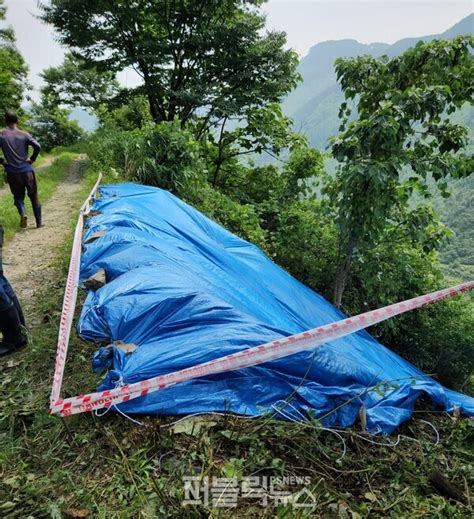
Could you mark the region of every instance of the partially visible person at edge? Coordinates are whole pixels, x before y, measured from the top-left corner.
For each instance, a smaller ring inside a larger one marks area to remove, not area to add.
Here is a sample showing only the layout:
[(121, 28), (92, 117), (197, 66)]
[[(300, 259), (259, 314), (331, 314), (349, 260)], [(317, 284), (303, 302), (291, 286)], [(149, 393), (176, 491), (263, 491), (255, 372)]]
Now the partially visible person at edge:
[(0, 357), (16, 352), (27, 344), (27, 339), (24, 333), (25, 325), (24, 316), (19, 302), (10, 284), (4, 275), (3, 270), (2, 254), (4, 229), (0, 223), (0, 331), (3, 337), (0, 346)]
[[(0, 163), (4, 166), (7, 173), (7, 180), (14, 198), (14, 203), (20, 215), (20, 228), (27, 228), (27, 219), (24, 201), (26, 192), (31, 201), (37, 228), (43, 227), (40, 201), (38, 197), (38, 192), (35, 172), (32, 166), (36, 159), (41, 149), (40, 144), (29, 134), (21, 130), (17, 127), (18, 121), (18, 115), (14, 112), (9, 111), (5, 113), (5, 122), (7, 127), (0, 131), (0, 146), (3, 152), (4, 158), (0, 158)], [(28, 147), (32, 145), (33, 151), (31, 157), (28, 157)]]

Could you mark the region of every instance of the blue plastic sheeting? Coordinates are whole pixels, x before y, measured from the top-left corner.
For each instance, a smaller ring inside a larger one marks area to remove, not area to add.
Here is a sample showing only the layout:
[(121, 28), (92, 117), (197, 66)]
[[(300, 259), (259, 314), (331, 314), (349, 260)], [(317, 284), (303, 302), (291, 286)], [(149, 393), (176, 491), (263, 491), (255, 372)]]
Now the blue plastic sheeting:
[[(119, 340), (139, 346), (134, 352), (126, 354), (119, 348), (101, 348), (94, 356), (94, 369), (110, 367), (100, 389), (109, 389), (185, 368), (254, 346), (342, 319), (346, 316), (322, 297), (300, 283), (266, 257), (259, 248), (237, 237), (166, 191), (134, 184), (102, 186), (100, 198), (92, 208), (101, 213), (88, 220), (84, 240), (101, 230), (106, 234), (85, 245), (81, 268), (82, 282), (101, 268), (106, 270), (107, 284), (95, 292), (89, 291), (79, 320), (79, 331), (83, 338), (106, 343)], [(474, 415), (474, 399), (448, 390), (375, 340), (365, 330), (308, 351), (257, 366), (189, 381), (119, 405), (125, 413), (170, 414), (223, 411), (253, 416), (275, 411), (277, 417), (289, 416), (298, 419), (309, 414), (322, 418), (324, 425), (348, 427), (355, 421), (362, 403), (366, 409), (368, 431), (372, 433), (389, 433), (411, 416), (416, 399), (426, 393), (438, 407), (451, 411), (457, 406), (465, 414)], [(291, 407), (281, 404), (290, 397)]]

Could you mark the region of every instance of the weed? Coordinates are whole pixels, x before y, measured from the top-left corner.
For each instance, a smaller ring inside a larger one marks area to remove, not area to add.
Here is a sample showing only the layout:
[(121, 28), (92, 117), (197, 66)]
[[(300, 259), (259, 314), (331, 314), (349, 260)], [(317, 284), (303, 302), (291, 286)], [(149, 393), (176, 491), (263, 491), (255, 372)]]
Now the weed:
[[(435, 493), (428, 481), (429, 474), (435, 467), (468, 496), (474, 482), (473, 421), (451, 419), (441, 413), (426, 414), (423, 410), (415, 414), (431, 421), (440, 433), (441, 441), (436, 446), (434, 430), (418, 417), (410, 420), (399, 431), (403, 436), (396, 447), (383, 446), (385, 438), (371, 439), (355, 428), (343, 434), (347, 452), (343, 458), (340, 439), (318, 428), (317, 421), (312, 427), (265, 418), (249, 420), (229, 415), (213, 415), (175, 422), (172, 417), (139, 417), (144, 425), (138, 426), (111, 411), (101, 417), (85, 414), (62, 419), (47, 414), (49, 392), (54, 367), (55, 347), (70, 246), (67, 242), (58, 253), (57, 266), (59, 283), (47, 287), (35, 297), (36, 312), (43, 316), (43, 322), (34, 330), (31, 345), (26, 351), (0, 363), (0, 516), (4, 518), (83, 517), (105, 518), (200, 517), (276, 517), (280, 518), (331, 517), (359, 518), (364, 517), (468, 517), (473, 508), (447, 499)], [(255, 498), (240, 498), (236, 508), (218, 508), (202, 504), (182, 506), (186, 496), (184, 479), (191, 476), (242, 481), (243, 477), (278, 478), (275, 491), (308, 492), (302, 495), (308, 508), (279, 504), (262, 507)], [(97, 386), (98, 380), (89, 367), (88, 360), (95, 347), (73, 334), (66, 366), (64, 393), (70, 395), (87, 391)], [(82, 199), (94, 181), (91, 171), (84, 182)], [(71, 213), (71, 230), (77, 216)]]

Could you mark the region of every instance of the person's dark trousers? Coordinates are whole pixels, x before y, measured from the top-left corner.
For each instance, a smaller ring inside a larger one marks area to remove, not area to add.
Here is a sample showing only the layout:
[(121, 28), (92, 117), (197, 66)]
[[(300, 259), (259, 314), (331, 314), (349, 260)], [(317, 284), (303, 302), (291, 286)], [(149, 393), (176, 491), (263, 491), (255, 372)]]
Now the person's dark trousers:
[(4, 276), (2, 271), (0, 274), (0, 313), (10, 307), (13, 303), (11, 297), (13, 290), (11, 286)]
[(0, 273), (0, 330), (3, 338), (0, 347), (0, 357), (14, 352), (19, 348), (26, 345), (27, 341), (23, 331), (23, 327), (25, 323), (21, 307), (15, 294), (8, 280), (3, 275), (3, 272)]
[(2, 341), (0, 344), (0, 357), (14, 352), (19, 348), (26, 345), (27, 341), (22, 329), (25, 327), (25, 321), (21, 306), (12, 287), (3, 274), (3, 252), (4, 230), (0, 223), (0, 331), (2, 334)]
[(0, 312), (2, 307), (5, 308), (11, 304), (14, 306), (18, 314), (19, 319), (21, 326), (26, 326), (24, 315), (21, 306), (17, 297), (11, 285), (8, 280), (4, 276), (2, 271), (0, 271)]
[(41, 206), (39, 199), (35, 173), (32, 171), (27, 172), (7, 172), (7, 179), (12, 193), (14, 197), (14, 203), (21, 217), (25, 217), (25, 207), (24, 202), (26, 193), (30, 199), (32, 205), (37, 227), (41, 227), (42, 223)]

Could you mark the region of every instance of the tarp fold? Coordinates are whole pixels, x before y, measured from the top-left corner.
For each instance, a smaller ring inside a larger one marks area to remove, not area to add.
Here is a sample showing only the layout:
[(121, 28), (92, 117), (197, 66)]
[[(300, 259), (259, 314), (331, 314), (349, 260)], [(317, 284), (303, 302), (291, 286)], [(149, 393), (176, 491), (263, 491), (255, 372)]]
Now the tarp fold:
[[(266, 257), (259, 248), (237, 237), (167, 191), (131, 183), (101, 187), (101, 197), (92, 206), (95, 216), (88, 218), (81, 267), (82, 282), (103, 268), (108, 282), (94, 292), (89, 290), (78, 325), (82, 338), (109, 344), (116, 340), (134, 344), (138, 348), (131, 353), (114, 346), (94, 355), (94, 369), (109, 368), (100, 389), (108, 389), (175, 371), (283, 337), (343, 319), (345, 315), (322, 297), (300, 283)], [(324, 425), (350, 426), (356, 419), (361, 405), (365, 404), (368, 432), (388, 434), (411, 416), (415, 402), (422, 394), (427, 394), (438, 407), (451, 411), (456, 407), (466, 414), (474, 415), (474, 399), (448, 390), (375, 340), (364, 330), (308, 351), (257, 366), (190, 381), (120, 404), (119, 409), (127, 413), (168, 414), (224, 411), (253, 416), (281, 409), (283, 400), (291, 398), (291, 407), (284, 408), (284, 414), (298, 419), (309, 414), (323, 418)]]

